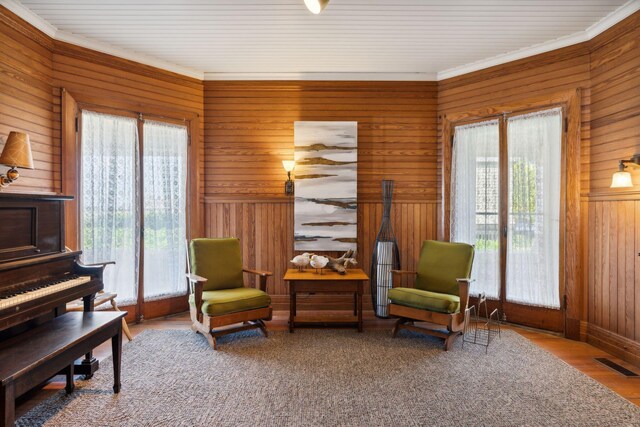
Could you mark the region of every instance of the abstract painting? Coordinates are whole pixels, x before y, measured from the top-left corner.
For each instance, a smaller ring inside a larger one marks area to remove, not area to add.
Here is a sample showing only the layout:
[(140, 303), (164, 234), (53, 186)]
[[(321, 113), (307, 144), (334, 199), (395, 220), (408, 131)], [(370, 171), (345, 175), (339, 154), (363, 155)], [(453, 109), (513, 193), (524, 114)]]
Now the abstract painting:
[(356, 248), (357, 228), (357, 122), (321, 121), (296, 121), (294, 125), (295, 155), (295, 218), (294, 249), (300, 251), (343, 251)]

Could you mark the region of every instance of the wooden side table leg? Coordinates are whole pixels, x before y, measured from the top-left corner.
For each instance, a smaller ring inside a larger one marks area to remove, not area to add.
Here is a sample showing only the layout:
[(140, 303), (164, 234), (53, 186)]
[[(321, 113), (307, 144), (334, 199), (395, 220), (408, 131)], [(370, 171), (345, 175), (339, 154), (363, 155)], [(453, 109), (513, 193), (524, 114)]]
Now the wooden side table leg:
[(294, 332), (294, 322), (296, 306), (296, 301), (295, 286), (294, 282), (290, 282), (289, 284), (290, 294), (290, 303), (289, 326), (289, 332), (292, 333)]
[(353, 313), (355, 317), (358, 313), (358, 292), (355, 292), (354, 295), (354, 300)]
[(2, 400), (0, 403), (0, 427), (13, 427), (15, 422), (15, 388), (13, 382), (10, 382), (4, 386), (1, 386), (0, 388)]
[(363, 332), (363, 316), (362, 309), (363, 291), (363, 287), (362, 282), (359, 282), (357, 296), (357, 305), (358, 327), (358, 332)]
[(74, 382), (74, 364), (72, 363), (65, 369), (66, 383), (65, 390), (67, 394), (69, 394), (73, 392), (75, 387)]
[(114, 385), (113, 387), (114, 393), (119, 393), (121, 386), (120, 378), (121, 368), (122, 337), (122, 330), (121, 326), (119, 326), (117, 332), (112, 338), (112, 356), (113, 360), (114, 380)]

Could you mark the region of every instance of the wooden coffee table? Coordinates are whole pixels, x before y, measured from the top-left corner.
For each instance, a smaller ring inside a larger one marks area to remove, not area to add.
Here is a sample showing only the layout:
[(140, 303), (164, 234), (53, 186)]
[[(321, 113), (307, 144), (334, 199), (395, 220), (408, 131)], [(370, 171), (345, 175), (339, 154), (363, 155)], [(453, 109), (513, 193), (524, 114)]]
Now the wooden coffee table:
[[(349, 269), (345, 275), (341, 275), (336, 272), (329, 270), (325, 270), (320, 274), (310, 268), (301, 272), (296, 269), (289, 269), (284, 276), (284, 280), (289, 286), (290, 304), (289, 331), (293, 333), (295, 327), (305, 324), (312, 324), (337, 322), (343, 324), (351, 324), (357, 328), (359, 333), (363, 330), (362, 307), (363, 290), (364, 284), (369, 281), (369, 277), (360, 269)], [(301, 319), (296, 319), (297, 314), (296, 305), (296, 297), (298, 293), (351, 293), (354, 297), (354, 310), (353, 315), (350, 319), (342, 320), (329, 319), (320, 321), (316, 319), (310, 321), (306, 321)]]

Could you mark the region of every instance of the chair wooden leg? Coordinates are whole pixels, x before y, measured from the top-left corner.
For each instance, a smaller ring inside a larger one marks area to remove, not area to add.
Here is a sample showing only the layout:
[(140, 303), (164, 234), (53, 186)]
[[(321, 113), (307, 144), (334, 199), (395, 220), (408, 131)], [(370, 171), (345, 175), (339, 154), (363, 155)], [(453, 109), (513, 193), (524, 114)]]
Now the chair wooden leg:
[(444, 342), (444, 350), (447, 351), (451, 349), (453, 345), (454, 342), (460, 334), (460, 332), (451, 332)]
[[(125, 319), (123, 317), (122, 322), (122, 328), (124, 333), (128, 339), (128, 341), (132, 341), (132, 336)], [(118, 312), (120, 311), (115, 300), (116, 299), (111, 299), (110, 302), (114, 311)]]
[(397, 319), (394, 325), (392, 332), (392, 337), (395, 338), (402, 324), (403, 324), (407, 321), (406, 320), (405, 318), (400, 318), (398, 319)]
[(263, 320), (257, 320), (256, 322), (259, 326), (259, 328), (262, 332), (265, 337), (268, 337), (268, 331), (265, 324)]
[(216, 338), (210, 333), (205, 335), (210, 346), (216, 351), (218, 350), (218, 346)]
[(123, 317), (122, 322), (122, 328), (124, 333), (128, 339), (128, 341), (132, 341), (133, 338), (127, 324), (126, 320)]

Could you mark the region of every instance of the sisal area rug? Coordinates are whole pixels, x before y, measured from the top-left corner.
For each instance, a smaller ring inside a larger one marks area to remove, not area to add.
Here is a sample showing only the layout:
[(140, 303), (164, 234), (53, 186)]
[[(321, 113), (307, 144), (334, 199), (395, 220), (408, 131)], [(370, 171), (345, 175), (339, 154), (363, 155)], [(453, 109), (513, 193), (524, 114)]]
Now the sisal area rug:
[(202, 336), (183, 330), (146, 331), (124, 346), (122, 392), (118, 395), (112, 394), (112, 375), (110, 359), (104, 361), (92, 380), (79, 382), (74, 393), (68, 397), (61, 391), (30, 411), (16, 423), (20, 426), (396, 426), (434, 425), (439, 426), (479, 425), (490, 426), (640, 426), (640, 409), (512, 331), (504, 331), (485, 356), (484, 348), (468, 345), (461, 349), (459, 339), (452, 351), (444, 352), (440, 340), (403, 331), (394, 340), (384, 331), (359, 334), (351, 330), (301, 329), (292, 334), (276, 331), (267, 339), (253, 332), (221, 338), (219, 352), (212, 351)]

